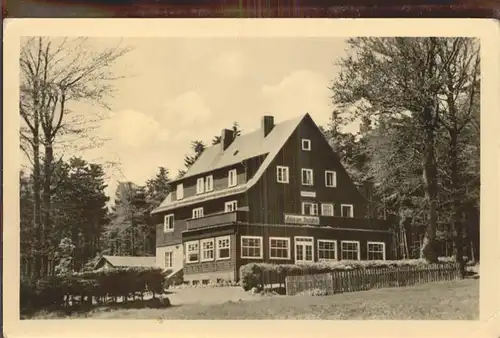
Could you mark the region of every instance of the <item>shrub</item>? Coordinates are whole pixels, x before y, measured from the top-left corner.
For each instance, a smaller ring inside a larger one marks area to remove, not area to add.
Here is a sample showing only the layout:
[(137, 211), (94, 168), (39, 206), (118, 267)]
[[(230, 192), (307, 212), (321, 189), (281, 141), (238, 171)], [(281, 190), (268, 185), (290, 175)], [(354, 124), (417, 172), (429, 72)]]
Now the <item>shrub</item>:
[(255, 287), (259, 285), (262, 279), (262, 271), (264, 263), (250, 263), (240, 267), (240, 272), (241, 284), (244, 290), (248, 291)]
[(138, 295), (142, 297), (147, 292), (152, 292), (153, 296), (164, 294), (165, 275), (162, 269), (156, 268), (125, 268), (123, 269), (114, 269), (84, 272), (71, 275), (66, 275), (47, 277), (40, 279), (35, 283), (25, 280), (21, 282), (21, 309), (24, 313), (30, 309), (52, 309), (59, 308), (70, 305), (68, 300), (77, 297), (80, 299), (80, 306), (84, 305), (82, 301), (87, 300), (88, 305), (92, 304), (93, 299), (101, 300), (109, 297), (116, 299), (121, 296), (125, 300), (131, 296), (134, 297)]
[[(327, 273), (329, 272), (362, 269), (384, 268), (391, 269), (403, 267), (427, 267), (429, 263), (423, 259), (412, 259), (408, 260), (395, 260), (391, 261), (375, 260), (364, 261), (352, 260), (331, 261), (308, 263), (292, 264), (249, 263), (240, 267), (240, 281), (243, 288), (246, 292), (254, 287), (259, 287), (263, 288), (264, 284), (284, 283), (286, 276), (316, 274)], [(440, 258), (439, 264), (445, 264), (453, 261), (453, 259), (447, 258)]]

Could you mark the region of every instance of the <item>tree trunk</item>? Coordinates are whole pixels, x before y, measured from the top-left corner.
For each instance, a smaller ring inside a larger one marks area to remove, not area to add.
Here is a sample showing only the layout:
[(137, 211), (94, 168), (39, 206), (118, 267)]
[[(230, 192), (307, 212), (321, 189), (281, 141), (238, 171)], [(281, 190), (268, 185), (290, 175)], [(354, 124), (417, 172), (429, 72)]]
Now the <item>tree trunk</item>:
[(35, 238), (32, 239), (35, 243), (34, 247), (35, 251), (33, 254), (34, 260), (34, 277), (38, 279), (43, 276), (43, 263), (41, 257), (41, 252), (44, 246), (42, 241), (43, 227), (41, 220), (42, 213), (41, 212), (41, 198), (40, 194), (41, 190), (41, 183), (40, 152), (39, 125), (39, 109), (37, 101), (35, 100), (34, 118), (33, 123), (34, 127), (33, 134), (33, 184), (34, 206), (34, 213), (33, 222)]
[(460, 265), (461, 278), (465, 278), (465, 263), (463, 259), (464, 253), (463, 233), (462, 210), (460, 198), (460, 181), (458, 163), (458, 131), (455, 127), (453, 130), (450, 130), (450, 147), (449, 152), (451, 163), (451, 182), (452, 194), (453, 216), (453, 225), (455, 241), (455, 254), (456, 260)]
[(424, 123), (426, 124), (424, 141), (423, 172), (423, 177), (425, 185), (425, 196), (429, 204), (429, 216), (420, 256), (430, 262), (437, 262), (437, 257), (435, 247), (437, 224), (437, 166), (435, 156), (435, 129), (433, 125), (432, 109), (432, 105), (428, 104), (423, 113)]
[[(44, 247), (47, 247), (48, 241), (46, 237), (46, 232), (51, 230), (51, 182), (52, 174), (53, 152), (52, 144), (45, 144), (44, 176), (43, 193), (43, 230), (41, 238), (40, 238)], [(46, 262), (48, 259), (48, 253), (44, 252), (43, 258)], [(48, 273), (47, 272), (47, 264), (44, 264), (44, 274)]]
[(135, 225), (133, 220), (132, 219), (131, 232), (131, 252), (130, 250), (131, 256), (133, 256), (135, 255)]

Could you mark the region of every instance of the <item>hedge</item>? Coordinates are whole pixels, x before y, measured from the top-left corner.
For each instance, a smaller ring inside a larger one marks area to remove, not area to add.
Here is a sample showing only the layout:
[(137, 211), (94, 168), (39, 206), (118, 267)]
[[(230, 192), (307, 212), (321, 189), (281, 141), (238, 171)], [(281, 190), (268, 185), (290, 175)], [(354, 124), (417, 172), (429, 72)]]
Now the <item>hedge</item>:
[(42, 309), (54, 309), (68, 307), (81, 306), (85, 304), (90, 305), (95, 301), (99, 302), (112, 301), (117, 302), (120, 296), (125, 302), (128, 298), (143, 297), (146, 292), (152, 292), (153, 296), (164, 293), (165, 279), (165, 274), (161, 268), (121, 268), (114, 269), (76, 273), (72, 275), (53, 276), (43, 278), (35, 282), (25, 279), (21, 280), (20, 299), (21, 311), (26, 311)]
[[(317, 274), (339, 271), (362, 269), (381, 268), (394, 268), (410, 266), (415, 267), (426, 267), (429, 263), (423, 259), (411, 259), (409, 260), (370, 260), (364, 261), (352, 260), (330, 261), (309, 263), (297, 264), (281, 264), (259, 263), (250, 263), (240, 267), (240, 279), (242, 287), (247, 291), (254, 287), (263, 288), (265, 284), (283, 284), (286, 276)], [(454, 261), (452, 258), (443, 257), (438, 259), (440, 263), (446, 263)]]

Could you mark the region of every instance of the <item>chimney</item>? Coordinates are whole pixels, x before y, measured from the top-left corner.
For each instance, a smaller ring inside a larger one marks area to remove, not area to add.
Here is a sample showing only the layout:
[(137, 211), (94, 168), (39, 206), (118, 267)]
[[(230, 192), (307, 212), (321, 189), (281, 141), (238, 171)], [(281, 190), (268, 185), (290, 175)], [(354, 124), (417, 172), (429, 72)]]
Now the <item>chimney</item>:
[(262, 118), (261, 127), (262, 131), (263, 129), (264, 137), (265, 137), (270, 133), (274, 126), (274, 117), (272, 116), (263, 116)]
[(233, 133), (233, 131), (228, 129), (222, 129), (221, 136), (221, 143), (222, 151), (224, 151), (229, 147), (232, 142), (234, 138)]

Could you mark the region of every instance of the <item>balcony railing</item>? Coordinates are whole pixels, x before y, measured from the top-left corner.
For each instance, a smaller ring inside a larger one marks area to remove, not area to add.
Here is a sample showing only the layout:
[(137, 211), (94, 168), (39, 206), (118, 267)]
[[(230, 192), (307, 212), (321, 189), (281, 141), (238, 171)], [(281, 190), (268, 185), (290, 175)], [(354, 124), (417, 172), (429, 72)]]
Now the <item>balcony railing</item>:
[(248, 211), (242, 210), (236, 210), (238, 211), (220, 213), (212, 214), (199, 218), (190, 219), (186, 221), (187, 225), (186, 229), (189, 230), (216, 226), (225, 225), (235, 224), (242, 221), (247, 221), (248, 217)]

